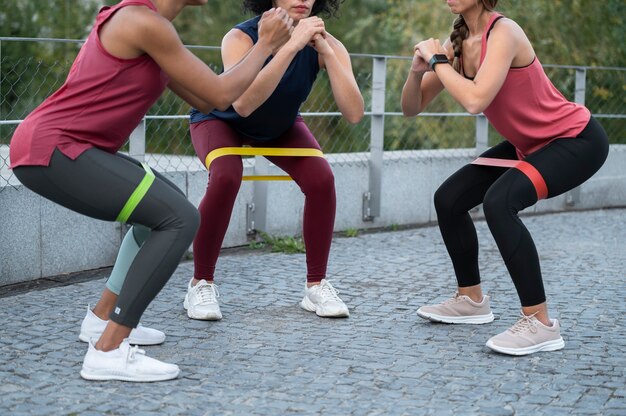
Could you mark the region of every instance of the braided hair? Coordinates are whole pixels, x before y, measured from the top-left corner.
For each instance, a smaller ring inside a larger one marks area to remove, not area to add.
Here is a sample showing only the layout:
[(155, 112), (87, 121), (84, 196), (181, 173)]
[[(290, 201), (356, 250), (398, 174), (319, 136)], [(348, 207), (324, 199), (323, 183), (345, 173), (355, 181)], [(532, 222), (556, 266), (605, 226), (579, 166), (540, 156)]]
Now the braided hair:
[[(462, 49), (463, 41), (469, 36), (469, 29), (463, 16), (459, 15), (453, 24), (453, 30), (450, 36), (450, 40), (453, 46), (454, 54), (453, 66), (456, 71), (460, 73), (460, 58), (462, 55)], [(486, 10), (491, 11), (496, 7), (498, 0), (480, 0)]]
[[(324, 15), (329, 17), (336, 16), (340, 5), (345, 0), (316, 0), (311, 11), (311, 16)], [(242, 6), (244, 11), (250, 11), (258, 15), (272, 8), (273, 4), (273, 0), (243, 0), (243, 4)]]

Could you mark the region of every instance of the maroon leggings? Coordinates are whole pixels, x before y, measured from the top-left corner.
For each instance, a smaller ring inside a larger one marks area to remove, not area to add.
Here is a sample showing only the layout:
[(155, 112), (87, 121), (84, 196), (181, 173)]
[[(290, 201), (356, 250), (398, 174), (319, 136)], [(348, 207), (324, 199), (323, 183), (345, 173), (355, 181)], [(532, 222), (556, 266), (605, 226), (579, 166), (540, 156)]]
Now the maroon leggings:
[[(330, 165), (323, 157), (266, 157), (292, 177), (305, 195), (303, 227), (303, 237), (306, 249), (307, 275), (307, 282), (318, 282), (325, 277), (334, 224), (336, 205), (334, 178)], [(243, 170), (242, 158), (236, 155), (219, 157), (211, 163), (207, 191), (199, 206), (201, 218), (200, 227), (193, 244), (195, 279), (213, 280), (217, 260), (230, 219), (235, 200), (240, 187)], [(239, 134), (226, 123), (219, 120), (210, 120), (192, 124), (190, 129), (193, 145), (198, 156), (203, 163), (208, 153), (215, 149), (225, 147), (239, 147), (245, 144), (255, 147), (284, 147), (321, 149), (319, 145), (301, 117), (299, 117), (291, 128), (278, 138), (268, 142), (251, 142)]]

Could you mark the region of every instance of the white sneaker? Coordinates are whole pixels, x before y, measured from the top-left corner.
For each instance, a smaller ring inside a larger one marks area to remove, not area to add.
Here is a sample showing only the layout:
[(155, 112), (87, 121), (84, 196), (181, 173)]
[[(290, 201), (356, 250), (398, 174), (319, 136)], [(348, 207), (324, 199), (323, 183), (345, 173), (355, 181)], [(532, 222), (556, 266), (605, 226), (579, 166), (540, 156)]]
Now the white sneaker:
[(305, 287), (305, 295), (303, 299), (300, 303), (300, 306), (307, 311), (314, 312), (321, 317), (349, 317), (349, 312), (348, 308), (345, 304), (338, 296), (337, 290), (325, 279), (321, 280), (319, 285), (312, 286), (308, 288)]
[(188, 290), (184, 300), (184, 307), (187, 311), (188, 318), (202, 320), (218, 320), (222, 319), (222, 316), (217, 298), (219, 297), (219, 293), (215, 284), (209, 283), (205, 280), (201, 280), (194, 286), (192, 286), (193, 277), (188, 284)]
[[(98, 340), (106, 327), (109, 320), (103, 320), (93, 313), (88, 304), (87, 313), (81, 324), (81, 330), (79, 335), (79, 339), (84, 342), (89, 342), (91, 339)], [(144, 327), (140, 324), (131, 331), (128, 339), (130, 344), (135, 345), (157, 345), (163, 343), (166, 337), (163, 332), (155, 329)]]
[(148, 382), (169, 380), (177, 377), (180, 371), (177, 365), (165, 363), (155, 359), (146, 356), (144, 351), (135, 346), (132, 348), (126, 338), (117, 349), (106, 352), (97, 350), (94, 345), (93, 340), (89, 342), (88, 352), (85, 356), (81, 372), (80, 373), (81, 377), (88, 380), (116, 380), (138, 382)]

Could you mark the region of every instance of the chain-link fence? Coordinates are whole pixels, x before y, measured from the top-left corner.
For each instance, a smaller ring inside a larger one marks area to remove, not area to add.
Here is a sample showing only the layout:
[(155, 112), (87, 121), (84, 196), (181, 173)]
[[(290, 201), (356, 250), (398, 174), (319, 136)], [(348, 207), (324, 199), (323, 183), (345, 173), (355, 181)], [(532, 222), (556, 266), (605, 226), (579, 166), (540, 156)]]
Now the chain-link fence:
[[(354, 54), (352, 58), (354, 72), (366, 103), (366, 117), (356, 125), (351, 125), (342, 119), (335, 104), (328, 78), (322, 71), (301, 112), (326, 154), (332, 154), (333, 160), (339, 163), (371, 163), (376, 160), (382, 162), (382, 151), (403, 153), (429, 149), (452, 149), (447, 153), (454, 156), (454, 149), (473, 148), (481, 149), (498, 142), (502, 138), (486, 122), (483, 116), (474, 116), (467, 113), (447, 94), (442, 94), (429, 106), (429, 112), (414, 118), (403, 118), (400, 107), (400, 95), (410, 64), (410, 58), (402, 57)], [(82, 41), (51, 39), (0, 38), (0, 192), (6, 185), (13, 186), (18, 183), (9, 169), (8, 146), (15, 127), (43, 100), (62, 85)], [(133, 155), (144, 157), (157, 169), (163, 171), (201, 169), (202, 165), (195, 156), (189, 135), (188, 114), (189, 106), (170, 92), (166, 92), (150, 110), (144, 121), (134, 133), (135, 139), (124, 150)], [(585, 67), (546, 65), (546, 73), (568, 99), (584, 103), (603, 124), (612, 143), (626, 143), (626, 68)], [(219, 47), (192, 47), (192, 51), (218, 72), (221, 66)]]

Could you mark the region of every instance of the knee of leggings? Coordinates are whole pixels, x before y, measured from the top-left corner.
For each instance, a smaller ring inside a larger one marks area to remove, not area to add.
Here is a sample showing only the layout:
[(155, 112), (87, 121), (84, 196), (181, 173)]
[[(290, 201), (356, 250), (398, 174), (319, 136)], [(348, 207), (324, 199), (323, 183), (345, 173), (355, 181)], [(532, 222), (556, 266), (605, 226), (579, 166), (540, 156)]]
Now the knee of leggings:
[(231, 163), (229, 164), (221, 164), (211, 169), (208, 186), (213, 187), (217, 187), (221, 190), (239, 191), (238, 190), (241, 184), (243, 172), (243, 167), (240, 162), (238, 166), (237, 165)]
[(151, 231), (152, 230), (148, 227), (142, 225), (136, 224), (134, 224), (132, 228), (133, 236), (138, 246), (141, 246), (149, 236)]
[(486, 192), (483, 202), (483, 209), (486, 221), (489, 223), (493, 223), (496, 219), (513, 211), (513, 207), (507, 201), (506, 197), (507, 193), (506, 190), (492, 187)]
[(450, 196), (452, 194), (444, 187), (446, 186), (442, 185), (436, 191), (434, 195), (434, 203), (435, 207), (438, 217), (448, 216), (452, 215), (452, 211), (454, 202)]
[(307, 173), (304, 178), (299, 179), (298, 182), (303, 192), (308, 195), (314, 193), (324, 193), (334, 192), (335, 188), (334, 175), (329, 166), (326, 166), (322, 169), (317, 169), (314, 174)]
[(191, 244), (196, 234), (200, 224), (200, 214), (194, 207), (193, 210), (190, 210), (185, 219), (185, 226), (182, 231), (183, 237), (187, 242), (187, 247)]

